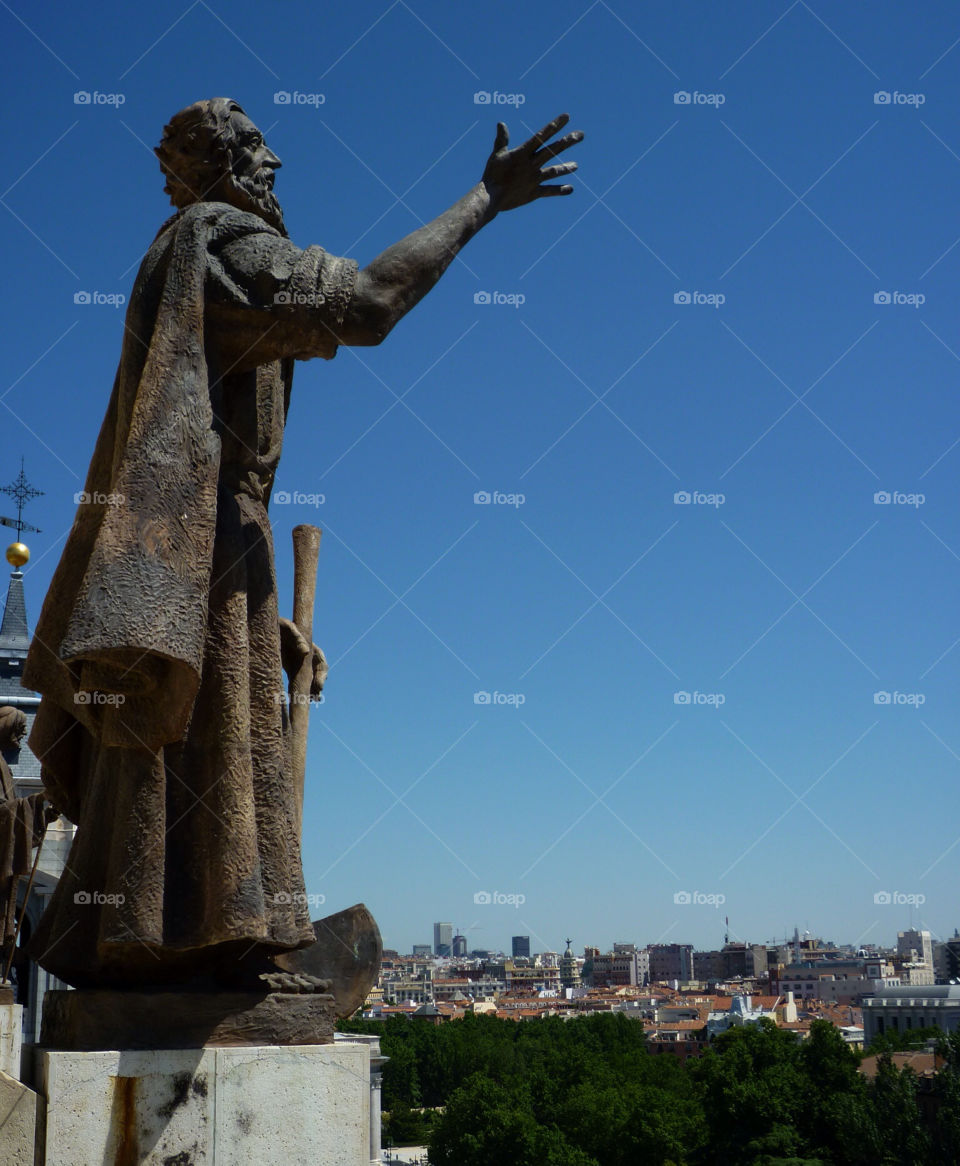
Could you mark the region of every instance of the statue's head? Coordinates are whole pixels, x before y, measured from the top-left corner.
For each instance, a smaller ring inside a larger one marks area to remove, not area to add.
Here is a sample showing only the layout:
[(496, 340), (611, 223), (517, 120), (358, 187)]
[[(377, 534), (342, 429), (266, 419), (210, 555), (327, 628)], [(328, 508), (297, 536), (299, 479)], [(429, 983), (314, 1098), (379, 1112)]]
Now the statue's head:
[(261, 133), (236, 102), (226, 98), (214, 98), (195, 103), (176, 114), (165, 128), (161, 143), (155, 150), (166, 180), (165, 190), (174, 206), (180, 209), (201, 201), (221, 201), (258, 215), (285, 234), (281, 209), (273, 192), (274, 172), (282, 163), (268, 148)]
[(0, 711), (0, 749), (19, 749), (27, 728), (27, 720), (25, 715), (22, 711), (11, 706), (1, 706)]

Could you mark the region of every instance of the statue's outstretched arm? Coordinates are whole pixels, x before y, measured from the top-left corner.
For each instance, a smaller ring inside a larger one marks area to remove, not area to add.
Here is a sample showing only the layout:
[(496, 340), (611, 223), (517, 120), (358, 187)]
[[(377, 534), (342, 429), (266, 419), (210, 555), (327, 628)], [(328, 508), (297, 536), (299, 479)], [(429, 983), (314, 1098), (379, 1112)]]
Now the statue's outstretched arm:
[(550, 143), (550, 139), (568, 123), (568, 115), (559, 115), (520, 147), (509, 149), (507, 127), (499, 122), (495, 142), (480, 182), (443, 214), (390, 247), (359, 272), (356, 291), (338, 335), (339, 342), (350, 345), (378, 345), (398, 321), (430, 291), (463, 246), (501, 211), (513, 209), (544, 197), (569, 195), (574, 189), (571, 185), (550, 186), (548, 181), (576, 171), (576, 162), (546, 165), (553, 158), (582, 140), (584, 134), (575, 130)]

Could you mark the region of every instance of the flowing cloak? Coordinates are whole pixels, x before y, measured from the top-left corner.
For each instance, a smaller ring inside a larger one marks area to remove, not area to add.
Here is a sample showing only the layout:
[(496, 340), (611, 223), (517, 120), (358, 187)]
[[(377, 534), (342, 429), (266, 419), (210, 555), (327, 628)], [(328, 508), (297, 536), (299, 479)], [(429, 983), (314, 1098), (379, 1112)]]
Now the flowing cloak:
[(66, 869), (32, 939), (31, 955), (70, 985), (131, 985), (184, 981), (257, 944), (278, 952), (314, 941), (305, 900), (281, 660), (273, 550), (267, 504), (280, 452), (295, 359), (335, 356), (335, 335), (356, 287), (357, 265), (311, 246), (302, 251), (258, 217), (221, 203), (197, 203), (164, 224), (141, 265), (128, 308), (119, 369), (71, 533), (44, 603), (22, 680), (43, 697), (29, 738), (52, 802), (78, 826)]

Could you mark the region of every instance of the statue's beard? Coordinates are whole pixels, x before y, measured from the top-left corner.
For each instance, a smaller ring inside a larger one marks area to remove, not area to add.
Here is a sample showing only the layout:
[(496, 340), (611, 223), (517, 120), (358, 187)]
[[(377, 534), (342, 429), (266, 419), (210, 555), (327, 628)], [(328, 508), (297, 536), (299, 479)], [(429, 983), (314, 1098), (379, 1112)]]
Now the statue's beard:
[(243, 176), (234, 174), (229, 175), (222, 184), (221, 193), (223, 200), (240, 209), (257, 215), (285, 236), (287, 235), (279, 202), (272, 190), (270, 179), (263, 177), (262, 170), (259, 174)]

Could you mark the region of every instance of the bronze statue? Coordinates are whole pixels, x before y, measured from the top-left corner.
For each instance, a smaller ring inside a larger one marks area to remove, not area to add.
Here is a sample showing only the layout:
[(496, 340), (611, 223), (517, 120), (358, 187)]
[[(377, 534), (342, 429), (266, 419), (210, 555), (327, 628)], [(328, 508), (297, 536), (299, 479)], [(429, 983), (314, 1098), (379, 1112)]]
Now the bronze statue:
[(23, 712), (11, 706), (2, 706), (0, 710), (0, 914), (0, 980), (5, 969), (11, 964), (17, 931), (17, 888), (20, 878), (30, 874), (34, 850), (42, 841), (48, 816), (56, 816), (55, 812), (44, 813), (44, 794), (38, 793), (17, 797), (10, 767), (4, 754), (18, 752), (27, 727), (27, 720)]
[[(130, 300), (119, 368), (73, 527), (41, 612), (23, 681), (43, 696), (29, 744), (41, 761), (51, 799), (78, 827), (65, 872), (32, 940), (32, 953), (43, 966), (73, 986), (133, 988), (249, 987), (269, 972), (271, 986), (284, 986), (273, 957), (314, 943), (301, 869), (299, 822), (282, 668), (295, 672), (315, 649), (278, 610), (268, 500), (280, 455), (295, 359), (333, 358), (339, 345), (377, 345), (438, 280), (462, 246), (499, 213), (546, 196), (570, 194), (573, 187), (543, 185), (577, 167), (550, 161), (583, 138), (578, 131), (550, 141), (568, 122), (563, 114), (514, 150), (501, 123), (481, 181), (445, 213), (385, 251), (368, 266), (290, 242), (272, 185), (279, 160), (237, 103), (220, 98), (195, 103), (172, 118), (156, 151), (176, 213), (161, 227), (140, 268)], [(325, 665), (315, 655), (318, 685)]]

